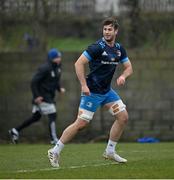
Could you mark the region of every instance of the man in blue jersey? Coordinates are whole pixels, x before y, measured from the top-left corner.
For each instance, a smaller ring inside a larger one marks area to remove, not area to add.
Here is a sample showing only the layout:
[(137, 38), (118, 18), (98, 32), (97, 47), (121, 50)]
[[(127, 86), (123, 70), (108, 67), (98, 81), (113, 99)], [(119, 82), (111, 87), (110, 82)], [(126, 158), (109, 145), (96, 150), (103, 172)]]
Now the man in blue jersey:
[[(121, 75), (117, 78), (116, 83), (119, 86), (124, 85), (127, 78), (131, 75), (133, 71), (131, 63), (128, 57), (124, 48), (120, 44), (115, 42), (118, 31), (118, 24), (116, 19), (112, 17), (103, 20), (103, 37), (95, 43), (91, 45), (84, 51), (76, 62), (75, 67), (76, 73), (81, 85), (81, 99), (77, 118), (74, 123), (67, 127), (64, 131), (58, 142), (52, 149), (48, 150), (48, 157), (52, 166), (55, 167), (59, 167), (59, 157), (62, 150), (65, 144), (71, 140), (80, 130), (87, 126), (92, 119), (94, 114), (98, 107), (102, 106), (106, 107), (111, 114), (115, 117), (115, 121), (112, 126), (110, 131), (108, 143), (102, 157), (113, 160), (117, 162), (124, 163), (128, 161), (124, 158), (120, 157), (115, 150), (118, 141), (127, 123), (128, 119), (128, 115), (125, 104), (122, 101), (117, 93), (111, 87), (111, 82), (116, 68), (118, 64), (123, 64), (123, 71)], [(85, 79), (85, 64), (89, 64), (90, 72)]]

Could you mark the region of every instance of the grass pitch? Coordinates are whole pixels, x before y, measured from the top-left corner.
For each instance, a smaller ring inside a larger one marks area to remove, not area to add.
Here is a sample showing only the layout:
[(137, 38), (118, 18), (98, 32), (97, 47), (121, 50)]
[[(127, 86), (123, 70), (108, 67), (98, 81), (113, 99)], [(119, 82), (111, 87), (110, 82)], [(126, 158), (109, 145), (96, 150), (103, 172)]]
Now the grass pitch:
[(128, 159), (128, 163), (124, 164), (116, 164), (113, 162), (108, 160), (104, 160), (102, 157), (103, 150), (105, 149), (106, 144), (102, 143), (97, 143), (91, 144), (69, 144), (65, 146), (64, 150), (61, 155), (61, 168), (57, 169), (51, 168), (48, 161), (47, 156), (47, 150), (52, 146), (43, 144), (36, 144), (0, 145), (0, 178), (3, 179), (25, 178), (36, 179), (74, 179), (109, 179), (134, 178), (141, 179), (156, 178), (165, 179), (170, 178), (170, 179), (174, 178), (174, 143), (158, 143), (150, 144), (128, 143), (122, 143), (118, 144), (118, 153), (122, 156)]

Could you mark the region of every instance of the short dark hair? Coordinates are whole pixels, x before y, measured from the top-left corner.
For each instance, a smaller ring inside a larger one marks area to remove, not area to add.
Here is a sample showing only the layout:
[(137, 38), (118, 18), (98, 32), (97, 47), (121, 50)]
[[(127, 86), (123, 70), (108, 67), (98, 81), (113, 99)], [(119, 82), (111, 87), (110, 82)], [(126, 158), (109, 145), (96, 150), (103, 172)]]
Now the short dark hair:
[(109, 17), (105, 19), (102, 24), (103, 26), (113, 24), (111, 25), (115, 28), (113, 29), (118, 29), (119, 25), (117, 20), (116, 17)]

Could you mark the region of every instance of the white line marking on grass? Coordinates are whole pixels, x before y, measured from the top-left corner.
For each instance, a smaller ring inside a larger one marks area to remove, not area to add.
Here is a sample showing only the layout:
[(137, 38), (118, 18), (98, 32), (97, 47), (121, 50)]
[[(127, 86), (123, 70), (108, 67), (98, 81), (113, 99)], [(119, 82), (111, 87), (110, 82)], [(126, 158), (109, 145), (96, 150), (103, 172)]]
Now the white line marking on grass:
[[(146, 150), (139, 150), (125, 151), (121, 150), (117, 152), (126, 153), (142, 153), (153, 152), (149, 150), (150, 151)], [(156, 152), (156, 151), (155, 150), (155, 152)]]
[(111, 162), (109, 163), (104, 163), (98, 164), (88, 165), (74, 166), (64, 167), (60, 168), (62, 167), (58, 168), (51, 168), (53, 167), (40, 169), (26, 170), (19, 170), (13, 172), (22, 173), (34, 172), (41, 171), (52, 171), (57, 170), (72, 169), (76, 169), (80, 168), (93, 167), (106, 166), (116, 164), (120, 164), (116, 162)]

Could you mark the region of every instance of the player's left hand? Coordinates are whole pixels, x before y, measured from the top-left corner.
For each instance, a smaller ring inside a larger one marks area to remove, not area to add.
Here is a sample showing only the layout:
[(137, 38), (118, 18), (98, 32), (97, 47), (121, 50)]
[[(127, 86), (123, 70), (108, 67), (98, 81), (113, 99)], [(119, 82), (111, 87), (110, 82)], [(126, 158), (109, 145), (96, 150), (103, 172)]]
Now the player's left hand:
[(125, 77), (122, 75), (118, 77), (117, 81), (117, 85), (120, 86), (125, 84)]
[(66, 89), (62, 87), (60, 89), (60, 93), (63, 94), (66, 92)]

